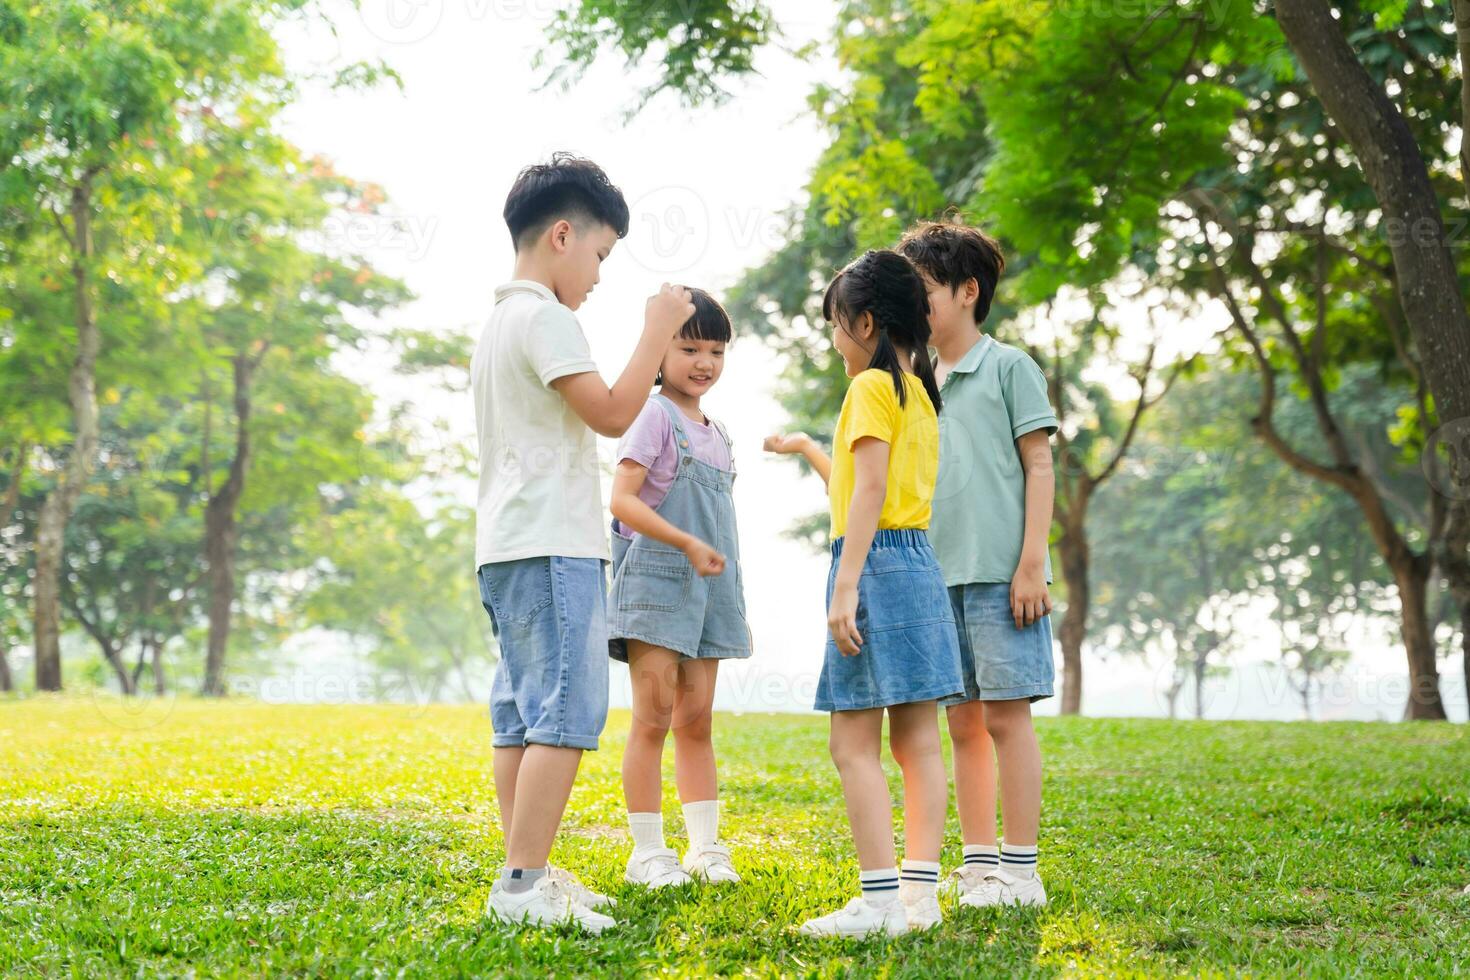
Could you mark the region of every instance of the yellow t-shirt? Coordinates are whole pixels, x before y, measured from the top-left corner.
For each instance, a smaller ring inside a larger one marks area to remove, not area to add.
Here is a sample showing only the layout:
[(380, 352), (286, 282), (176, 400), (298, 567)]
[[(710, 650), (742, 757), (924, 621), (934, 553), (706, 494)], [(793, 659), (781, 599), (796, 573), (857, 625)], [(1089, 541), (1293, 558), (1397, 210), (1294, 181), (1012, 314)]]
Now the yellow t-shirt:
[(906, 403), (901, 407), (892, 377), (886, 370), (868, 369), (854, 378), (845, 397), (836, 428), (829, 485), (832, 539), (844, 536), (855, 483), (853, 448), (859, 438), (874, 437), (890, 444), (886, 494), (878, 525), (880, 529), (928, 528), (939, 463), (939, 431), (936, 413), (921, 380), (906, 372)]

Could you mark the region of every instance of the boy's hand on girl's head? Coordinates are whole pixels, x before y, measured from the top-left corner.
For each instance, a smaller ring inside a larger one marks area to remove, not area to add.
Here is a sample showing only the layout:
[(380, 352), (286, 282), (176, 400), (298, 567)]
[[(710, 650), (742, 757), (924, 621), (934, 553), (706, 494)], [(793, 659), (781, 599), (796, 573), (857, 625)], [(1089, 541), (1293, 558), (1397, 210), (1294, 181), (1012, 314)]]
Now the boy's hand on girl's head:
[(856, 620), (858, 604), (858, 591), (856, 585), (845, 585), (839, 582), (835, 585), (829, 609), (829, 630), (842, 656), (854, 656), (860, 653), (863, 640), (856, 626)]
[(1021, 629), (1032, 624), (1051, 611), (1052, 607), (1043, 569), (1038, 568), (1018, 568), (1011, 582), (1010, 597), (1011, 608), (1016, 628)]
[(684, 552), (697, 574), (702, 577), (717, 576), (723, 573), (726, 561), (723, 555), (706, 543), (696, 539), (685, 548)]
[(790, 434), (777, 434), (766, 437), (762, 445), (765, 451), (778, 454), (799, 454), (803, 452), (810, 441), (810, 437), (804, 433), (794, 433)]
[(658, 293), (648, 299), (645, 310), (645, 329), (672, 339), (695, 312), (690, 292), (682, 287), (664, 283)]

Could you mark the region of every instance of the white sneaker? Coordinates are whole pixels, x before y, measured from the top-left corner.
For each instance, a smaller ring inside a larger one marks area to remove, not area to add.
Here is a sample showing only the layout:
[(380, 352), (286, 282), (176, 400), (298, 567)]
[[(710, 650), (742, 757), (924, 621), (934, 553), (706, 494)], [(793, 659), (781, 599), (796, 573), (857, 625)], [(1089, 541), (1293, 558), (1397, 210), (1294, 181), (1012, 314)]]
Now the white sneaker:
[(615, 906), (616, 902), (611, 897), (598, 893), (589, 888), (571, 871), (552, 865), (548, 865), (548, 876), (564, 885), (575, 902), (589, 909)]
[(861, 897), (853, 899), (842, 910), (809, 920), (798, 929), (800, 933), (811, 936), (868, 936), (880, 933), (896, 936), (906, 933), (909, 928), (904, 902), (895, 896), (877, 903), (871, 902)]
[(682, 867), (691, 877), (709, 883), (734, 883), (742, 880), (734, 868), (729, 849), (719, 844), (706, 844), (696, 849), (692, 846), (683, 859)]
[(939, 891), (942, 896), (959, 898), (972, 891), (981, 884), (990, 866), (962, 864), (954, 869), (939, 885)]
[(627, 863), (625, 878), (629, 883), (645, 885), (650, 888), (660, 888), (688, 884), (693, 879), (679, 864), (676, 852), (668, 848), (650, 848), (646, 850), (635, 848)]
[(930, 929), (942, 923), (942, 915), (935, 889), (909, 884), (900, 887), (900, 897), (905, 907), (907, 922), (910, 931)]
[(980, 885), (960, 898), (960, 904), (972, 907), (1013, 906), (1044, 906), (1048, 900), (1039, 875), (1034, 873), (1031, 878), (1021, 878), (1002, 868), (988, 870)]
[(599, 933), (616, 924), (614, 919), (585, 907), (575, 901), (566, 885), (548, 875), (537, 880), (527, 892), (513, 893), (506, 890), (503, 881), (497, 880), (492, 886), (485, 909), (488, 916), (510, 923), (520, 923), (541, 927), (551, 927), (566, 923), (593, 933)]

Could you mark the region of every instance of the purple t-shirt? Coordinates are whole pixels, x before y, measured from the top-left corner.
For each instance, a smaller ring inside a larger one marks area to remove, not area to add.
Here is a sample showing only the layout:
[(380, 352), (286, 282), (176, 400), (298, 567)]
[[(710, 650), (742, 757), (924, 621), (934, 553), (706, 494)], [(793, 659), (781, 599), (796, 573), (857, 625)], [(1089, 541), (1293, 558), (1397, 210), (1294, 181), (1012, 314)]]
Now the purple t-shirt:
[[(631, 460), (649, 469), (638, 495), (641, 500), (654, 510), (663, 502), (674, 481), (678, 464), (678, 451), (674, 426), (665, 406), (652, 396), (624, 435), (618, 446), (618, 461)], [(683, 423), (690, 442), (690, 451), (695, 458), (726, 471), (731, 470), (731, 459), (728, 447), (716, 426), (698, 423), (685, 417)], [(631, 539), (634, 533), (619, 522), (616, 531), (625, 538)]]

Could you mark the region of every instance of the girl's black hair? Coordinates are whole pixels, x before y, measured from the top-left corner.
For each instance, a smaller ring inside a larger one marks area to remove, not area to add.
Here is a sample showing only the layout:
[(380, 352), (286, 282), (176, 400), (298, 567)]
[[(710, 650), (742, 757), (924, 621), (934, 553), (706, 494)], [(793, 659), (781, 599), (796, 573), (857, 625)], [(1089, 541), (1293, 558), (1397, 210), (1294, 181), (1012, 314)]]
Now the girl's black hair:
[[(732, 322), (723, 306), (706, 291), (695, 287), (687, 286), (695, 312), (683, 325), (677, 336), (685, 339), (729, 343), (733, 338)], [(655, 386), (663, 384), (661, 370), (655, 380)]]
[(827, 288), (823, 299), (822, 314), (827, 321), (836, 323), (840, 316), (842, 328), (847, 329), (865, 312), (872, 315), (877, 334), (877, 344), (868, 367), (886, 370), (892, 376), (900, 405), (906, 402), (902, 356), (908, 358), (913, 372), (922, 383), (937, 414), (941, 407), (941, 398), (927, 349), (930, 334), (928, 301), (923, 280), (907, 258), (894, 250), (870, 250), (837, 273)]

